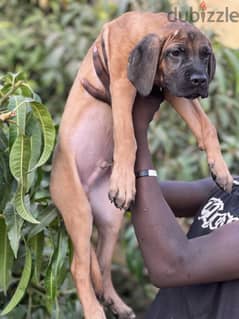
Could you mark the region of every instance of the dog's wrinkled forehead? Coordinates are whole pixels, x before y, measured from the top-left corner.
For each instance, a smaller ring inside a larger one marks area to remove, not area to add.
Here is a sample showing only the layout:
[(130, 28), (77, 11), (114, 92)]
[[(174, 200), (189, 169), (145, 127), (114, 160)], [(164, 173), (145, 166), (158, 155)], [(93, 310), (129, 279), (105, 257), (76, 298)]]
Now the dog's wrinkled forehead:
[(210, 46), (209, 41), (204, 34), (199, 31), (200, 30), (195, 29), (179, 28), (170, 33), (167, 40), (165, 44), (183, 43), (184, 45), (189, 47), (192, 46), (198, 45), (199, 42), (202, 45), (206, 45)]

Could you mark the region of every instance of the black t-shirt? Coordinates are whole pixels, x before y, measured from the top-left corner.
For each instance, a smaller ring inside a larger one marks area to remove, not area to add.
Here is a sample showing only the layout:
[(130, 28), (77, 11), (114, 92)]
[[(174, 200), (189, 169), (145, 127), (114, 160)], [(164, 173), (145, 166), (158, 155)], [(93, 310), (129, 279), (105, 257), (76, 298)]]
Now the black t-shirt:
[[(239, 319), (239, 280), (235, 280), (225, 282), (193, 285), (189, 286), (173, 288), (165, 288), (161, 289), (146, 315), (145, 319)], [(234, 186), (231, 194), (229, 194), (217, 189), (213, 191), (208, 200), (201, 208), (196, 216), (188, 234), (188, 239), (205, 235), (226, 224), (239, 220), (239, 186)]]

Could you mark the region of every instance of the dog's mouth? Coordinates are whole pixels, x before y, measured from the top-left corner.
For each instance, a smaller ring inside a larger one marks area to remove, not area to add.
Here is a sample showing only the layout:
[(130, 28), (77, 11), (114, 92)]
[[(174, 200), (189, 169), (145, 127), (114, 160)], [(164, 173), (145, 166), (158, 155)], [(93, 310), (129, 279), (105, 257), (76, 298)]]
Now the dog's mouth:
[(194, 94), (192, 95), (186, 96), (187, 99), (195, 99), (200, 97), (200, 95)]
[(181, 93), (183, 94), (174, 94), (178, 97), (180, 97), (192, 100), (200, 97), (202, 98), (206, 98), (208, 97), (208, 93), (195, 93), (187, 94), (183, 93), (185, 94)]
[(165, 89), (169, 91), (172, 95), (179, 97), (183, 97), (189, 99), (195, 99), (200, 97), (203, 98), (207, 98), (208, 96), (208, 86), (203, 86), (195, 88), (196, 87), (191, 87), (186, 84), (186, 85), (183, 83), (179, 83), (171, 81), (167, 81), (165, 87)]
[(190, 99), (195, 99), (200, 97), (205, 98), (209, 95), (205, 95), (204, 93), (204, 95), (196, 93), (193, 94), (187, 95), (186, 94), (185, 98)]
[(183, 97), (189, 99), (195, 99), (200, 97), (203, 98), (207, 98), (208, 96), (208, 91), (207, 89), (204, 89), (195, 91), (188, 92), (183, 90), (181, 90), (185, 92), (176, 92), (176, 94), (175, 95), (179, 97)]
[(207, 98), (208, 96), (208, 92), (203, 92), (201, 93), (193, 93), (185, 96), (185, 98), (190, 99), (195, 99), (200, 97), (203, 98)]

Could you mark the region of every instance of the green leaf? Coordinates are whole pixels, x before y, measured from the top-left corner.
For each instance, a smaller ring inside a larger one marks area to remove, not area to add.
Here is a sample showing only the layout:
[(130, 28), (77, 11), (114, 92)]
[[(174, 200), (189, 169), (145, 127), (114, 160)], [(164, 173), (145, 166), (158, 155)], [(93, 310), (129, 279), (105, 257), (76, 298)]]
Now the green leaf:
[(4, 218), (0, 215), (0, 288), (2, 288), (5, 295), (7, 291), (9, 284), (11, 280), (11, 272), (13, 261), (13, 255), (9, 242), (7, 235), (7, 227), (6, 227)]
[(12, 190), (14, 180), (10, 172), (9, 166), (9, 162), (8, 153), (4, 152), (4, 153), (0, 151), (0, 195), (1, 193), (0, 200), (0, 210), (1, 212), (4, 208), (6, 204), (10, 199), (12, 196), (11, 190)]
[(16, 113), (16, 121), (17, 131), (17, 135), (25, 135), (26, 121), (27, 106), (29, 105), (28, 101), (29, 100), (21, 96), (13, 96), (10, 98), (13, 98), (15, 102), (15, 108), (17, 108)]
[(43, 136), (44, 144), (43, 151), (40, 158), (38, 162), (34, 167), (33, 169), (34, 169), (42, 165), (47, 161), (51, 154), (54, 146), (55, 138), (55, 130), (53, 122), (50, 114), (47, 109), (43, 104), (36, 102), (32, 102), (31, 104), (33, 111), (34, 116), (38, 119), (41, 125)]
[(10, 154), (10, 169), (12, 174), (18, 182), (18, 186), (17, 191), (15, 197), (15, 206), (18, 214), (24, 219), (29, 222), (34, 224), (39, 223), (31, 214), (26, 207), (24, 202), (24, 198), (27, 187), (27, 174), (29, 166), (31, 145), (30, 147), (30, 138), (23, 135), (19, 135), (16, 139), (12, 147)]
[(0, 164), (1, 172), (5, 182), (8, 183), (12, 178), (9, 167), (9, 163), (7, 162), (9, 162), (8, 153), (4, 152), (0, 152)]
[(29, 84), (25, 83), (22, 83), (21, 88), (21, 92), (23, 96), (28, 97), (32, 97), (32, 96), (34, 93), (31, 88)]
[(9, 146), (10, 150), (15, 141), (17, 137), (17, 127), (15, 123), (10, 123), (9, 126)]
[(42, 142), (42, 135), (41, 130), (39, 126), (39, 123), (37, 122), (34, 127), (32, 131), (31, 138), (31, 151), (30, 168), (31, 169), (36, 165), (38, 160), (39, 160), (41, 154)]
[(5, 83), (9, 83), (12, 84), (25, 79), (25, 74), (22, 72), (15, 72), (17, 73), (8, 72), (5, 76), (4, 75), (2, 79)]
[(33, 183), (36, 172), (31, 170), (36, 164), (39, 159), (41, 154), (42, 144), (42, 134), (39, 122), (33, 115), (32, 112), (30, 114), (29, 112), (27, 116), (26, 133), (29, 137), (30, 135), (31, 155), (29, 166), (29, 168), (30, 172), (28, 174), (28, 189), (30, 188)]
[(7, 227), (8, 236), (12, 250), (14, 254), (15, 258), (17, 258), (17, 254), (21, 237), (21, 230), (23, 223), (23, 219), (19, 217), (15, 210), (13, 205), (12, 203), (8, 203), (4, 211), (5, 218)]
[(44, 244), (44, 234), (42, 231), (35, 236), (30, 239), (29, 244), (33, 253), (34, 259), (34, 265), (33, 276), (32, 280), (37, 284), (39, 284), (40, 280), (40, 276), (42, 263), (42, 259)]
[(28, 98), (18, 95), (13, 95), (15, 96), (10, 96), (8, 106), (8, 110), (12, 111), (16, 109), (16, 116), (13, 120), (17, 123), (11, 123), (9, 132), (10, 138), (9, 136), (9, 141), (10, 147), (14, 142), (15, 140), (18, 135), (25, 135), (26, 129), (26, 120), (27, 110), (30, 106), (29, 102), (32, 101), (32, 98)]
[(5, 151), (8, 145), (7, 137), (6, 136), (3, 131), (1, 127), (0, 128), (0, 151)]
[(9, 160), (10, 162), (10, 169), (12, 174), (18, 182), (22, 184), (26, 189), (27, 187), (27, 174), (29, 166), (30, 156), (31, 147), (30, 144), (30, 138), (24, 135), (19, 135), (16, 139), (12, 147)]
[(33, 224), (39, 224), (39, 220), (38, 222), (31, 214), (27, 208), (25, 204), (24, 198), (25, 192), (25, 187), (21, 184), (19, 184), (15, 197), (15, 206), (18, 214), (25, 220)]
[(23, 297), (26, 291), (30, 278), (31, 274), (32, 264), (31, 252), (27, 245), (25, 245), (26, 251), (25, 263), (21, 278), (18, 285), (16, 290), (13, 296), (8, 304), (1, 313), (1, 317), (2, 316), (6, 315), (16, 307)]
[(58, 293), (58, 289), (62, 283), (64, 279), (64, 275), (66, 271), (66, 267), (65, 265), (68, 248), (68, 238), (64, 229), (60, 229), (62, 230), (59, 230), (57, 246), (51, 259), (51, 261), (48, 267), (45, 279), (45, 283), (47, 299), (48, 309), (50, 310), (57, 297)]
[(52, 205), (49, 206), (43, 210), (42, 211), (38, 217), (38, 218), (40, 222), (39, 224), (32, 227), (28, 235), (28, 237), (29, 239), (35, 236), (39, 233), (43, 231), (57, 216), (56, 208)]

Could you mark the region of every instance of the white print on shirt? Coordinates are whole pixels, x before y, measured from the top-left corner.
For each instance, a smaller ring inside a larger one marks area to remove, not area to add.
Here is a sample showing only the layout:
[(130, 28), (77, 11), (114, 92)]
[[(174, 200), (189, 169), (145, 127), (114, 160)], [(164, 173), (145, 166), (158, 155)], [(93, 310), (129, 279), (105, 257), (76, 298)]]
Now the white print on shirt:
[(198, 220), (202, 220), (202, 224), (201, 227), (205, 229), (205, 228), (209, 228), (210, 230), (214, 230), (226, 224), (228, 224), (235, 221), (239, 221), (239, 217), (237, 217), (233, 216), (230, 212), (223, 212), (224, 208), (224, 204), (222, 200), (218, 198), (212, 197), (208, 202), (203, 208), (201, 212), (201, 214), (198, 218)]

